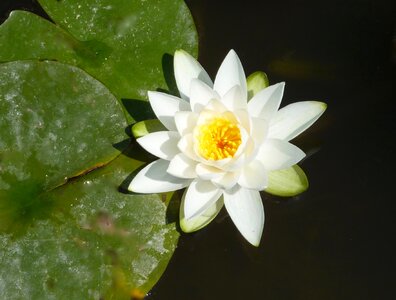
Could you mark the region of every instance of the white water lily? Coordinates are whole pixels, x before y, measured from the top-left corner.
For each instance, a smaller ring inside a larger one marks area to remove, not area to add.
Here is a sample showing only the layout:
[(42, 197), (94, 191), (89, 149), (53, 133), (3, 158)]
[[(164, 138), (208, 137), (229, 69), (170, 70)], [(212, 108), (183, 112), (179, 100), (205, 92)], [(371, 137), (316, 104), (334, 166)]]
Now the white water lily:
[(168, 130), (150, 133), (136, 140), (146, 150), (159, 158), (142, 169), (134, 178), (129, 186), (129, 190), (140, 193), (157, 193), (173, 191), (187, 187), (182, 198), (180, 216), (182, 230), (189, 232), (199, 229), (209, 223), (218, 213), (224, 204), (233, 222), (246, 240), (255, 246), (259, 245), (264, 225), (264, 210), (259, 191), (265, 190), (268, 185), (268, 173), (275, 170), (286, 169), (298, 163), (305, 155), (303, 151), (289, 142), (315, 122), (326, 108), (324, 103), (313, 101), (297, 102), (278, 110), (283, 94), (285, 83), (280, 83), (267, 87), (259, 92), (248, 102), (247, 84), (244, 71), (236, 52), (231, 50), (223, 61), (213, 82), (199, 63), (185, 51), (180, 50), (175, 52), (174, 63), (175, 78), (181, 98), (158, 92), (148, 92), (149, 101), (156, 116)]

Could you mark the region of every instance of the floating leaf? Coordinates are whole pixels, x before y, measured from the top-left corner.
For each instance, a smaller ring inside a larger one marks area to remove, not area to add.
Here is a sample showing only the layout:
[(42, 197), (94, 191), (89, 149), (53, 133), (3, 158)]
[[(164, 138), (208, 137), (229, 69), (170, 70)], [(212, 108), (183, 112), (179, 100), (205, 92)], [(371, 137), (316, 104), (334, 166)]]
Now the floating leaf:
[(113, 145), (126, 138), (124, 130), (127, 125), (120, 105), (112, 94), (99, 82), (78, 68), (73, 67), (54, 62), (38, 62), (20, 61), (0, 65), (0, 135), (1, 179), (2, 199), (9, 198), (3, 194), (13, 193), (22, 182), (39, 182), (42, 190), (48, 190), (64, 183), (67, 179), (107, 163), (120, 153)]
[[(197, 52), (197, 35), (191, 15), (183, 0), (166, 0), (156, 1), (134, 0), (88, 0), (84, 1), (76, 0), (63, 1), (53, 0), (40, 0), (41, 5), (51, 18), (57, 25), (28, 12), (17, 11), (13, 12), (0, 28), (0, 61), (6, 61), (32, 59), (50, 59), (78, 66), (106, 85), (118, 99), (145, 99), (147, 90), (166, 89), (175, 91), (175, 83), (173, 77), (173, 63), (172, 56), (175, 50), (182, 48), (196, 56)], [(129, 121), (134, 122), (133, 118), (129, 116)]]
[(27, 299), (46, 299), (50, 298), (61, 299), (130, 299), (132, 294), (138, 291), (144, 294), (150, 290), (162, 274), (177, 244), (178, 235), (174, 223), (167, 225), (165, 221), (166, 205), (159, 200), (157, 195), (132, 195), (119, 192), (119, 184), (143, 162), (122, 155), (106, 167), (94, 171), (50, 192), (45, 195), (46, 202), (54, 204), (47, 218), (38, 220), (28, 229), (26, 233), (15, 238), (7, 234), (0, 235), (1, 248), (0, 253), (0, 286), (4, 287), (0, 293), (2, 299), (14, 299), (20, 297)]
[(161, 276), (174, 250), (178, 236), (174, 224), (166, 224), (166, 207), (157, 195), (134, 195), (122, 193), (123, 189), (122, 182), (144, 163), (137, 147), (133, 145), (131, 151), (119, 156), (120, 142), (126, 137), (124, 131), (127, 125), (120, 105), (114, 96), (99, 82), (78, 68), (54, 62), (18, 61), (0, 65), (0, 242), (0, 299), (130, 299), (133, 294), (147, 292)]
[(267, 192), (274, 195), (286, 197), (291, 197), (299, 194), (307, 190), (309, 185), (307, 177), (302, 169), (297, 165), (295, 165), (289, 168), (281, 170), (273, 171), (269, 172), (269, 180), (268, 187), (264, 190)]

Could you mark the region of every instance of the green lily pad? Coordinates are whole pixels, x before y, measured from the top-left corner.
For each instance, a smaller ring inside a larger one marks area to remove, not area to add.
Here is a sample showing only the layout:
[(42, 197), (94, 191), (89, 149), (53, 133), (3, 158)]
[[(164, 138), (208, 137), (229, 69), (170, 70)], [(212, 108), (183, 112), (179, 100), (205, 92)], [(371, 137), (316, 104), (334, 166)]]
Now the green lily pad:
[[(55, 60), (80, 67), (107, 86), (118, 99), (146, 99), (146, 90), (167, 89), (176, 92), (173, 76), (173, 65), (172, 56), (175, 50), (182, 48), (196, 56), (198, 41), (194, 23), (187, 7), (182, 0), (163, 0), (159, 1), (133, 0), (70, 0), (66, 1), (50, 0), (39, 0), (40, 4), (56, 24), (50, 22), (28, 12), (18, 11), (13, 12), (0, 28), (0, 61), (7, 61), (31, 59), (46, 59)], [(129, 117), (130, 122), (135, 121), (136, 115), (132, 113), (133, 117)]]
[(127, 194), (121, 183), (129, 181), (128, 177), (144, 163), (145, 157), (136, 145), (120, 156), (120, 143), (125, 137), (124, 131), (127, 125), (120, 105), (114, 96), (99, 82), (78, 68), (54, 62), (18, 61), (0, 65), (0, 289), (0, 299), (126, 299), (147, 292), (161, 276), (176, 246), (178, 235), (174, 223), (166, 224), (166, 204), (156, 195), (137, 195)]
[[(14, 191), (25, 194), (24, 189), (37, 189), (29, 183), (37, 182), (38, 191), (51, 189), (64, 183), (70, 178), (107, 163), (120, 153), (113, 145), (119, 143), (127, 137), (124, 132), (127, 125), (120, 105), (112, 94), (99, 82), (78, 68), (54, 62), (44, 62), (20, 61), (0, 64), (0, 158), (1, 162), (0, 177), (1, 199), (13, 198)], [(23, 190), (17, 186), (28, 181), (30, 187), (24, 186)]]
[(166, 225), (166, 205), (155, 195), (133, 195), (121, 193), (118, 185), (139, 166), (143, 163), (123, 155), (105, 167), (94, 171), (54, 190), (41, 197), (41, 201), (52, 203), (51, 211), (45, 219), (37, 220), (26, 233), (15, 238), (7, 234), (0, 235), (1, 244), (0, 257), (1, 268), (0, 273), (0, 294), (2, 299), (129, 299), (135, 294), (146, 294), (161, 276), (176, 246), (179, 235), (176, 230), (175, 223)]

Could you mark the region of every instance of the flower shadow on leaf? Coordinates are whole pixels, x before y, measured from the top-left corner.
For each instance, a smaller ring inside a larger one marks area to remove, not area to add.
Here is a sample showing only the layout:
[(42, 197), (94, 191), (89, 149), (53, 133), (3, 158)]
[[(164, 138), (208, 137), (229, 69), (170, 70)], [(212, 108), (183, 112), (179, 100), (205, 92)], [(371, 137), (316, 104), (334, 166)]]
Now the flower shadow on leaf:
[(148, 101), (144, 100), (134, 99), (121, 99), (121, 101), (124, 107), (127, 112), (136, 122), (155, 118), (155, 116)]
[(174, 73), (174, 64), (173, 66), (174, 59), (173, 55), (171, 55), (167, 53), (165, 53), (162, 58), (162, 66), (165, 80), (170, 94), (178, 96), (179, 95), (179, 91), (178, 91)]
[(180, 227), (179, 220), (179, 210), (181, 202), (181, 200), (184, 190), (177, 190), (179, 191), (171, 192), (164, 194), (164, 199), (163, 199), (167, 206), (166, 215), (166, 219), (167, 223), (176, 223), (178, 232), (181, 233), (183, 232)]
[(118, 191), (124, 194), (136, 194), (128, 190), (128, 187), (131, 181), (139, 171), (143, 169), (147, 164), (148, 163), (156, 159), (156, 157), (145, 151), (139, 146), (135, 140), (132, 140), (132, 141), (128, 147), (123, 151), (121, 155), (126, 156), (133, 159), (134, 160), (142, 162), (146, 162), (144, 164), (137, 168), (122, 181), (118, 188)]
[[(149, 119), (155, 119), (156, 117), (148, 101), (144, 99), (130, 99), (122, 98), (121, 102), (128, 114), (132, 117), (135, 122), (143, 121)], [(157, 88), (157, 91), (166, 93), (178, 96), (179, 94), (176, 83), (174, 74), (173, 61), (173, 56), (167, 53), (162, 56), (162, 67), (165, 80), (166, 84), (168, 88), (167, 90), (159, 88)]]
[[(139, 193), (135, 193), (128, 190), (128, 187), (132, 179), (149, 163), (153, 161), (156, 157), (148, 153), (135, 142), (132, 142), (129, 146), (121, 155), (126, 156), (135, 160), (143, 162), (147, 162), (146, 163), (137, 168), (125, 178), (122, 182), (118, 187), (118, 191), (124, 194), (139, 195)], [(178, 222), (179, 218), (179, 209), (184, 189), (166, 193), (161, 193), (161, 199), (167, 207), (166, 212), (166, 223), (168, 224), (175, 223), (177, 228), (176, 228), (179, 233), (182, 233)], [(161, 176), (161, 174), (155, 174), (154, 172), (153, 176)]]

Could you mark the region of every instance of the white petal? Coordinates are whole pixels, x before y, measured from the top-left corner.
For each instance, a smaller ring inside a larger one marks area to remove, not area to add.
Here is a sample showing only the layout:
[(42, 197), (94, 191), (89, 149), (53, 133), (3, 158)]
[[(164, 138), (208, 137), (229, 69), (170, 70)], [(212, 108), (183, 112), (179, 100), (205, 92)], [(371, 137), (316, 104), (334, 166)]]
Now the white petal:
[(242, 168), (240, 176), (238, 180), (238, 184), (245, 188), (260, 191), (265, 189), (268, 185), (268, 180), (267, 173), (262, 163), (258, 160), (254, 160), (247, 165)]
[(167, 173), (167, 169), (169, 165), (169, 161), (160, 159), (151, 163), (141, 170), (133, 179), (128, 188), (128, 190), (133, 192), (140, 193), (159, 193), (173, 191), (181, 189), (189, 185), (191, 180), (187, 179), (183, 179), (175, 177)]
[(212, 111), (218, 113), (222, 113), (228, 111), (227, 107), (220, 101), (215, 99), (214, 99), (210, 101), (209, 102), (205, 107), (203, 111), (201, 111), (201, 115), (204, 111)]
[(282, 82), (277, 84), (270, 86), (262, 90), (251, 99), (248, 104), (248, 110), (250, 115), (256, 117), (269, 120), (273, 117), (279, 108), (283, 95), (285, 83)]
[(224, 202), (229, 215), (240, 232), (248, 242), (255, 246), (259, 245), (264, 225), (264, 208), (258, 191), (246, 189), (241, 187), (237, 187), (230, 191), (224, 192)]
[(285, 140), (289, 141), (304, 131), (314, 123), (323, 113), (326, 109), (327, 105), (323, 102), (311, 101), (305, 101), (303, 102), (299, 102), (293, 103), (284, 107), (277, 112), (274, 117), (271, 121), (269, 132), (269, 137), (274, 138)]
[(217, 215), (220, 211), (224, 204), (223, 197), (220, 197), (215, 203), (199, 215), (187, 220), (184, 215), (184, 206), (185, 200), (183, 197), (180, 207), (180, 225), (181, 229), (185, 232), (193, 232), (198, 230), (204, 227), (210, 223)]
[(194, 148), (194, 143), (193, 134), (187, 134), (182, 137), (177, 145), (180, 151), (188, 157), (193, 160), (199, 160), (199, 158), (196, 154)]
[(196, 167), (196, 172), (199, 177), (204, 180), (210, 180), (224, 175), (225, 174), (222, 170), (217, 168), (203, 163), (199, 163)]
[[(208, 104), (199, 114), (198, 119), (196, 123), (196, 125), (201, 126), (199, 125), (207, 124), (213, 120), (214, 119), (221, 116), (225, 118), (230, 119), (229, 116), (234, 116), (231, 112), (227, 111), (227, 109), (220, 101), (216, 100), (211, 100)], [(235, 116), (233, 120), (236, 120)]]
[(265, 119), (257, 118), (253, 117), (251, 118), (250, 119), (250, 126), (251, 128), (250, 135), (253, 139), (257, 145), (261, 145), (265, 138), (267, 137), (269, 128), (269, 124), (267, 120)]
[(184, 194), (184, 213), (186, 219), (190, 219), (202, 213), (211, 206), (219, 199), (222, 194), (222, 190), (213, 185), (210, 181), (204, 181), (199, 179), (195, 179), (190, 185)]
[(225, 95), (230, 89), (236, 85), (240, 85), (242, 95), (244, 101), (247, 101), (247, 88), (246, 77), (241, 63), (237, 55), (233, 49), (227, 55), (221, 65), (217, 73), (214, 84), (214, 90), (218, 92), (221, 97)]
[(176, 50), (174, 57), (174, 72), (177, 86), (181, 96), (184, 99), (188, 99), (190, 95), (190, 86), (191, 80), (196, 78), (202, 81), (211, 87), (214, 86), (209, 76), (197, 60), (185, 51), (183, 50)]
[(213, 184), (214, 184), (220, 188), (227, 190), (232, 188), (237, 183), (239, 176), (239, 172), (227, 172), (222, 175), (223, 176), (216, 177), (211, 180)]
[(237, 111), (233, 111), (233, 112), (237, 118), (238, 121), (247, 132), (250, 132), (250, 118), (248, 112), (245, 110), (235, 110)]
[(176, 113), (174, 118), (177, 129), (181, 136), (192, 132), (196, 124), (198, 119), (198, 115), (194, 113), (190, 112), (181, 111)]
[(176, 112), (181, 111), (189, 111), (190, 107), (189, 103), (177, 97), (163, 93), (159, 92), (155, 92), (149, 91), (148, 94), (150, 104), (154, 112), (157, 117), (167, 129), (175, 132), (176, 128), (174, 120), (174, 116)]
[(176, 144), (180, 141), (180, 136), (178, 132), (172, 131), (160, 131), (158, 132), (154, 132), (137, 139), (137, 141), (145, 150), (154, 155), (160, 158), (167, 160), (171, 160), (176, 154), (181, 153)]
[(197, 163), (181, 153), (180, 153), (174, 157), (171, 161), (169, 166), (167, 170), (168, 173), (176, 177), (185, 178), (196, 178), (197, 176), (195, 169), (197, 164)]
[(243, 109), (246, 110), (247, 106), (246, 96), (245, 98), (242, 94), (242, 93), (241, 89), (239, 85), (237, 85), (233, 87), (222, 97), (221, 101), (230, 111), (234, 111)]
[(213, 89), (203, 82), (197, 79), (193, 79), (191, 82), (190, 89), (190, 102), (191, 110), (198, 113), (212, 100), (215, 99), (220, 99), (220, 97), (217, 92), (216, 93)]
[(305, 153), (296, 146), (288, 142), (282, 140), (274, 139), (268, 139), (260, 148), (256, 157), (263, 165), (265, 169), (269, 171), (283, 169), (288, 168), (297, 163), (303, 158), (305, 157)]

